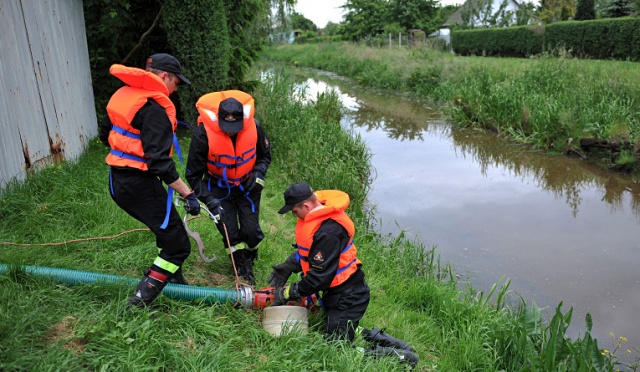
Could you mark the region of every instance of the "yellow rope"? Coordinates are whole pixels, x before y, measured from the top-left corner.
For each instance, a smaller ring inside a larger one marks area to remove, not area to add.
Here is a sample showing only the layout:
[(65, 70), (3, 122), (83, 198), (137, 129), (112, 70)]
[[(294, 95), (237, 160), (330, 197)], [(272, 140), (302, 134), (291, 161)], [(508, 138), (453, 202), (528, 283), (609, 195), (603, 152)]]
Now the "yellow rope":
[[(23, 247), (30, 246), (57, 246), (86, 241), (103, 240), (112, 239), (117, 238), (126, 234), (142, 231), (150, 231), (150, 228), (138, 228), (126, 231), (125, 231), (115, 235), (109, 236), (74, 239), (62, 242), (52, 243), (26, 243), (4, 242), (0, 242), (0, 245), (4, 245), (23, 246)], [(196, 216), (189, 219), (188, 222), (194, 219), (204, 217), (202, 216)]]
[(62, 242), (54, 243), (24, 243), (24, 244), (12, 242), (0, 242), (0, 245), (27, 246), (58, 246), (73, 243), (96, 240), (103, 240), (116, 238), (129, 233), (141, 231), (149, 231), (149, 228), (139, 228), (131, 230), (125, 231), (116, 235), (100, 237), (85, 238), (79, 239), (75, 239)]

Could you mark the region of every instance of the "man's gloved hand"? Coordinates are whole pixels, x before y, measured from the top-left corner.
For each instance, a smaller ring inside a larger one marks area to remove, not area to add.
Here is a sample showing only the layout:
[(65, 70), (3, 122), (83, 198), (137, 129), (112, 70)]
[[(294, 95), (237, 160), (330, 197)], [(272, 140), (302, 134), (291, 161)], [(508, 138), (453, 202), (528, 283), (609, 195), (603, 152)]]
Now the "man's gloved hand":
[(258, 192), (262, 190), (264, 188), (265, 184), (264, 176), (261, 172), (255, 171), (254, 171), (249, 179), (247, 180), (245, 188), (248, 192)]
[(277, 306), (284, 305), (288, 302), (300, 299), (300, 296), (298, 292), (298, 283), (293, 283), (292, 285), (284, 287), (277, 288), (274, 294), (274, 299), (273, 306)]
[(206, 202), (207, 209), (211, 212), (210, 218), (212, 218), (216, 224), (222, 217), (224, 212), (219, 199), (213, 198), (212, 198)]
[(186, 212), (190, 214), (195, 216), (200, 214), (200, 205), (194, 191), (190, 193), (184, 198), (185, 200), (184, 208)]
[(292, 273), (301, 271), (301, 268), (295, 257), (296, 257), (295, 252), (287, 258), (282, 264), (272, 266), (273, 270), (267, 279), (271, 286), (278, 288), (284, 286)]

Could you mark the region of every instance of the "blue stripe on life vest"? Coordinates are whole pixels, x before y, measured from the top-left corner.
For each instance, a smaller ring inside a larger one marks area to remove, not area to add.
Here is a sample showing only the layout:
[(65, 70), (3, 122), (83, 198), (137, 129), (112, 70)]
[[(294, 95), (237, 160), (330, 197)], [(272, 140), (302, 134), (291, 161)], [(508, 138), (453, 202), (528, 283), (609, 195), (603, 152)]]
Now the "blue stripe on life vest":
[(342, 253), (343, 253), (350, 249), (353, 245), (353, 240), (351, 240), (348, 244), (341, 252)]
[(355, 263), (356, 259), (354, 258), (350, 263), (342, 268), (341, 268), (336, 271), (336, 275), (340, 274), (342, 272), (348, 268)]
[(147, 163), (148, 159), (134, 155), (126, 153), (122, 151), (111, 149), (110, 152), (113, 155), (118, 157), (136, 161)]
[(125, 129), (112, 124), (112, 130), (118, 133), (127, 137), (135, 139), (140, 140), (140, 135), (138, 134), (136, 134)]

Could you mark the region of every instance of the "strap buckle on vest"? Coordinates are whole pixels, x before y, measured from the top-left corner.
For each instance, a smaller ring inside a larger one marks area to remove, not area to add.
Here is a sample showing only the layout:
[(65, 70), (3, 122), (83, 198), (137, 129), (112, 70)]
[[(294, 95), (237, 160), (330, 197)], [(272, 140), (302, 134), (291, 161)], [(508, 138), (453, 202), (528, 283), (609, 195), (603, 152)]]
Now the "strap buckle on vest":
[(139, 134), (134, 133), (116, 125), (112, 124), (112, 128), (111, 129), (117, 133), (125, 136), (130, 138), (140, 140), (141, 138)]

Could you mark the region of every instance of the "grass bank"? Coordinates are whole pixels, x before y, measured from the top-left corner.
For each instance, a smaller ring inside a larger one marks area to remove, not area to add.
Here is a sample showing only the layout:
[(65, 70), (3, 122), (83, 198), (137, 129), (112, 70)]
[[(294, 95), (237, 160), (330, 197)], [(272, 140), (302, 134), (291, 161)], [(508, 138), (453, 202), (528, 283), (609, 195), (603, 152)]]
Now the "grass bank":
[[(417, 369), (427, 371), (615, 370), (617, 358), (604, 355), (588, 332), (581, 339), (569, 340), (564, 334), (571, 320), (571, 311), (563, 312), (560, 306), (551, 322), (544, 322), (536, 306), (507, 307), (508, 283), (496, 285), (490, 293), (460, 291), (448, 265), (441, 264), (434, 250), (400, 236), (387, 241), (368, 229), (367, 217), (361, 211), (369, 179), (369, 152), (361, 139), (343, 131), (339, 124), (340, 103), (337, 96), (326, 92), (307, 104), (297, 99), (291, 79), (275, 74), (256, 92), (258, 115), (273, 145), (274, 158), (263, 196), (261, 223), (266, 235), (255, 270), (259, 288), (264, 286), (272, 264), (281, 262), (290, 252), (295, 222), (291, 215), (277, 215), (283, 191), (290, 182), (305, 181), (317, 188), (337, 188), (348, 192), (353, 201), (349, 210), (357, 225), (356, 243), (373, 296), (362, 323), (366, 327), (387, 327), (388, 332), (413, 344), (421, 359)], [(309, 336), (291, 335), (275, 339), (260, 328), (260, 310), (235, 308), (230, 304), (209, 305), (172, 300), (161, 295), (155, 302), (158, 311), (125, 313), (125, 304), (133, 286), (116, 284), (104, 285), (65, 286), (15, 270), (0, 276), (0, 371), (44, 370), (191, 371), (387, 371), (407, 369), (391, 360), (369, 360), (355, 347), (326, 341), (322, 336), (318, 317), (312, 317)], [(31, 176), (22, 184), (11, 184), (2, 192), (0, 202), (0, 242), (22, 243), (27, 245), (0, 244), (0, 264), (58, 267), (134, 277), (139, 277), (156, 253), (153, 235), (146, 231), (132, 231), (144, 227), (117, 208), (108, 195), (106, 149), (94, 140), (80, 160), (53, 166)], [(219, 259), (209, 265), (200, 260), (195, 251), (185, 264), (185, 278), (195, 285), (232, 289), (235, 282), (218, 234), (208, 219), (194, 219), (189, 226), (204, 236), (209, 255), (216, 252)], [(184, 154), (189, 145), (189, 132), (180, 132)], [(58, 245), (35, 245), (80, 240)], [(360, 338), (355, 346), (367, 346)]]
[(301, 44), (275, 46), (266, 51), (265, 56), (271, 60), (330, 71), (349, 77), (365, 85), (414, 93), (438, 101), (452, 121), (458, 125), (486, 128), (521, 142), (554, 152), (575, 155), (594, 160), (607, 167), (629, 171), (637, 171), (640, 145), (640, 92), (636, 83), (640, 77), (640, 64), (633, 62), (572, 59), (567, 52), (527, 59), (475, 57), (460, 57), (426, 48), (371, 48), (348, 43), (326, 43), (322, 44)]

